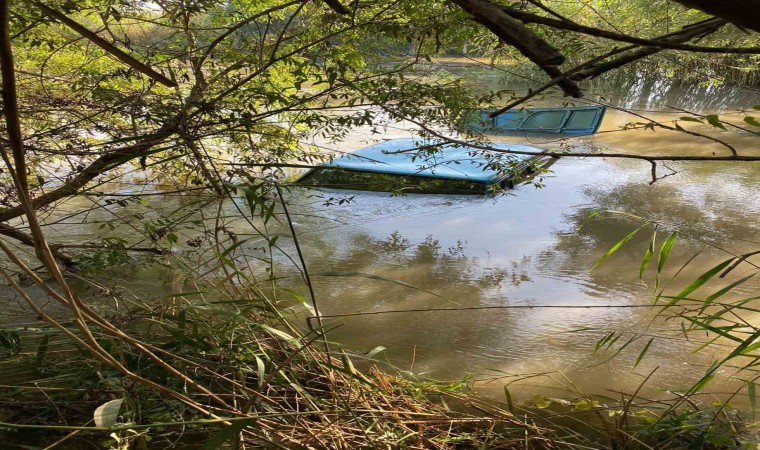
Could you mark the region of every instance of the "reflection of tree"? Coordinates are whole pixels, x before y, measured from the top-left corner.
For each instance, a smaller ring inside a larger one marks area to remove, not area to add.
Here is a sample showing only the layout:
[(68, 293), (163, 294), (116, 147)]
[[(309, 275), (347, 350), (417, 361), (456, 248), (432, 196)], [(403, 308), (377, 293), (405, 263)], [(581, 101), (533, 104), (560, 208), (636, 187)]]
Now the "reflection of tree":
[[(336, 251), (332, 243), (320, 237), (309, 241), (306, 252), (311, 255), (310, 263), (317, 295), (322, 313), (327, 315), (377, 311), (480, 307), (493, 304), (495, 297), (501, 303), (508, 304), (500, 289), (531, 281), (526, 268), (532, 261), (527, 257), (494, 267), (485, 267), (479, 259), (466, 255), (466, 243), (458, 242), (448, 248), (430, 236), (417, 241), (395, 232), (382, 240), (362, 233), (350, 239), (346, 251)], [(433, 349), (459, 342), (466, 348), (475, 348), (482, 343), (489, 343), (495, 348), (502, 346), (500, 337), (509, 326), (509, 312), (501, 311), (497, 314), (479, 311), (387, 314), (344, 318), (328, 319), (332, 325), (342, 324), (337, 330), (330, 332), (330, 339), (361, 349), (383, 345), (389, 348), (389, 354), (401, 361), (408, 359), (410, 348), (415, 347), (428, 356), (438, 352)], [(476, 326), (463, 323), (463, 315), (481, 325)], [(361, 273), (383, 278), (369, 279), (365, 277), (348, 275)], [(489, 320), (498, 317), (499, 326), (495, 328)], [(320, 273), (336, 273), (344, 276), (321, 276)], [(318, 260), (313, 259), (316, 254), (320, 255)]]
[[(746, 221), (745, 216), (746, 210), (741, 207), (741, 199), (728, 199), (719, 195), (713, 195), (714, 189), (698, 185), (693, 188), (678, 183), (649, 186), (643, 183), (624, 183), (610, 189), (606, 187), (588, 187), (585, 193), (593, 202), (595, 210), (608, 210), (623, 211), (661, 224), (664, 228), (673, 230), (677, 229), (681, 235), (706, 240), (715, 240), (725, 242), (735, 241), (757, 233), (751, 231), (758, 228), (756, 223)], [(591, 210), (579, 210), (571, 217), (571, 221), (580, 225)], [(598, 231), (606, 234), (620, 232), (613, 228), (612, 230)], [(593, 225), (593, 221), (584, 225), (580, 232), (583, 233), (583, 229)], [(714, 232), (720, 230), (719, 235)]]
[(640, 67), (631, 72), (621, 71), (592, 81), (592, 90), (599, 92), (615, 92), (617, 96), (616, 100), (619, 105), (629, 108), (665, 110), (667, 105), (688, 105), (692, 110), (705, 111), (731, 108), (735, 105), (756, 104), (759, 100), (753, 91), (737, 89), (733, 86), (719, 86), (684, 82), (681, 77), (665, 78), (659, 70), (654, 73), (643, 72)]
[[(402, 280), (420, 288), (434, 292), (451, 289), (474, 291), (467, 298), (476, 299), (480, 297), (479, 290), (487, 288), (497, 288), (507, 284), (515, 286), (531, 280), (523, 268), (529, 262), (529, 258), (513, 261), (509, 267), (482, 267), (478, 259), (466, 255), (466, 245), (462, 240), (447, 248), (443, 248), (438, 240), (428, 235), (423, 241), (414, 243), (397, 232), (393, 232), (387, 239), (377, 239), (364, 235), (355, 236), (350, 252), (344, 256), (332, 261), (331, 265), (349, 270), (357, 271), (398, 273)], [(462, 293), (458, 292), (457, 297), (463, 297)], [(476, 302), (467, 299), (468, 304)], [(361, 262), (361, 267), (357, 267), (357, 262)]]
[[(577, 209), (564, 217), (571, 232), (556, 233), (556, 242), (550, 251), (556, 257), (547, 259), (556, 262), (555, 272), (559, 273), (571, 272), (588, 279), (596, 286), (610, 288), (618, 286), (625, 292), (639, 292), (637, 300), (643, 302), (650, 300), (651, 289), (641, 287), (638, 278), (642, 259), (656, 225), (658, 230), (655, 253), (669, 233), (677, 231), (678, 241), (665, 272), (667, 278), (680, 272), (678, 279), (687, 284), (728, 256), (722, 249), (739, 254), (746, 252), (747, 238), (758, 234), (758, 224), (745, 220), (746, 210), (726, 201), (710, 198), (712, 189), (705, 187), (691, 188), (680, 184), (663, 183), (652, 186), (642, 183), (621, 183), (611, 188), (607, 186), (590, 186), (584, 191), (593, 206)], [(589, 270), (593, 262), (614, 246), (626, 235), (648, 221), (653, 222), (595, 270)], [(601, 214), (589, 219), (590, 214), (601, 211), (620, 211), (640, 218), (613, 213)], [(701, 254), (681, 270), (681, 265), (697, 253)], [(681, 285), (676, 279), (673, 289)], [(724, 280), (715, 280), (716, 284)]]

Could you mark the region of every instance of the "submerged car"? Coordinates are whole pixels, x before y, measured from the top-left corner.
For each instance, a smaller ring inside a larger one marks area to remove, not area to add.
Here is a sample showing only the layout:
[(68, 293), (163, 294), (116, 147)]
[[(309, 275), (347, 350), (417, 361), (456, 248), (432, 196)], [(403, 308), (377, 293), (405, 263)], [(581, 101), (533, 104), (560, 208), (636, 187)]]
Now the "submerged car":
[[(510, 187), (545, 164), (548, 158), (543, 155), (544, 150), (535, 147), (513, 144), (490, 144), (494, 151), (453, 143), (432, 143), (409, 138), (387, 140), (341, 156), (315, 167), (296, 180), (298, 185), (328, 188), (413, 193), (463, 193), (482, 194)], [(530, 153), (515, 155), (498, 151), (509, 150)]]
[[(427, 142), (415, 139), (391, 139), (341, 156), (317, 166), (296, 180), (297, 184), (316, 187), (410, 193), (466, 193), (481, 194), (512, 187), (518, 182), (529, 177), (540, 168), (548, 166), (551, 162), (540, 148), (516, 144), (490, 144), (491, 150), (485, 150), (473, 144)], [(598, 106), (521, 109), (503, 111), (494, 117), (489, 116), (496, 110), (476, 110), (467, 120), (467, 125), (472, 131), (499, 134), (543, 134), (577, 136), (593, 134), (599, 130), (606, 108)], [(504, 153), (498, 150), (516, 151), (521, 154)]]

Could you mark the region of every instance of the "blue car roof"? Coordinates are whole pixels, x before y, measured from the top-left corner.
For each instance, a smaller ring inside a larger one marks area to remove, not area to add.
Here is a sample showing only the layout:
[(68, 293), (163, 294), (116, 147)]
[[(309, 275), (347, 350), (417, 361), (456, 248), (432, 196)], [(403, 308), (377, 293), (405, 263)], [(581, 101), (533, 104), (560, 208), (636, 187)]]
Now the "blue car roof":
[[(366, 172), (471, 181), (477, 183), (494, 184), (504, 178), (506, 174), (487, 166), (495, 158), (499, 158), (503, 161), (526, 161), (536, 157), (529, 155), (512, 155), (456, 145), (448, 143), (442, 144), (404, 138), (389, 140), (366, 147), (339, 157), (319, 166)], [(514, 144), (489, 144), (494, 148), (530, 152), (539, 155), (544, 151), (534, 147)], [(431, 146), (437, 151), (429, 153), (427, 146)]]

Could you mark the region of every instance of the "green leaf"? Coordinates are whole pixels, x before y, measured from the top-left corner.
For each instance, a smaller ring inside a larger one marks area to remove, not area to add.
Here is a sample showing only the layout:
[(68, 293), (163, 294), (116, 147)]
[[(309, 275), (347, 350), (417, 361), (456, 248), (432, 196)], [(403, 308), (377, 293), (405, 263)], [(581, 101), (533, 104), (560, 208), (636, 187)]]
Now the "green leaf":
[(658, 263), (656, 277), (656, 287), (659, 283), (659, 280), (663, 269), (671, 251), (676, 241), (676, 232), (673, 232), (665, 241), (661, 247), (658, 254)]
[(608, 333), (604, 336), (597, 342), (595, 346), (594, 353), (600, 350), (601, 348), (606, 346), (608, 348), (612, 346), (622, 335), (618, 334), (614, 331)]
[(739, 354), (744, 355), (746, 355), (758, 349), (760, 349), (760, 342), (757, 342), (743, 349)]
[(707, 384), (708, 384), (715, 378), (714, 369), (711, 368), (706, 375), (695, 384), (690, 390), (691, 393), (695, 393), (700, 391), (705, 388)]
[(544, 409), (550, 406), (552, 402), (548, 399), (543, 396), (538, 396), (534, 398), (534, 403), (537, 408)]
[(705, 301), (698, 314), (702, 314), (709, 305), (717, 299), (729, 292), (734, 288), (739, 285), (754, 277), (755, 273), (753, 273), (730, 284), (711, 295), (705, 299)]
[(675, 304), (681, 299), (686, 297), (711, 279), (734, 261), (733, 257), (721, 263), (704, 273), (698, 278), (680, 292), (675, 297), (671, 302), (671, 304)]
[(309, 302), (306, 297), (294, 291), (284, 287), (280, 287), (280, 289), (290, 294), (293, 298), (301, 303), (308, 310), (311, 315), (315, 315), (316, 311), (314, 308)]
[(275, 328), (263, 324), (259, 325), (265, 330), (272, 334), (277, 336), (296, 345), (300, 344), (298, 340), (289, 334)]
[(504, 389), (504, 391), (507, 403), (508, 409), (513, 415), (514, 413), (514, 406), (512, 397), (510, 391), (509, 391), (507, 386), (505, 385), (503, 389)]
[(252, 422), (251, 420), (241, 420), (235, 422), (231, 425), (224, 428), (211, 436), (201, 450), (217, 450), (224, 444), (237, 438), (242, 430)]
[(125, 399), (120, 399), (112, 400), (103, 404), (96, 409), (93, 416), (96, 427), (110, 427), (116, 424), (121, 406)]
[(586, 400), (585, 399), (577, 402), (573, 405), (574, 409), (578, 411), (589, 411), (593, 408), (597, 406), (597, 402)]
[(225, 257), (242, 245), (246, 242), (248, 241), (248, 239), (244, 239), (236, 242), (222, 252), (221, 257)]
[(604, 210), (599, 210), (593, 212), (586, 217), (585, 216), (584, 221), (589, 220), (605, 212)]
[(751, 422), (755, 422), (757, 406), (757, 402), (756, 383), (752, 381), (748, 383), (748, 389), (747, 387), (748, 394), (751, 410)]
[[(703, 328), (707, 330), (717, 334), (725, 338), (732, 340), (741, 344), (745, 342), (740, 338), (735, 336), (725, 331), (720, 327), (716, 327), (712, 326), (707, 323), (685, 315), (679, 315), (684, 319), (692, 323), (697, 327)], [(729, 329), (733, 329), (732, 327)], [(742, 346), (736, 347), (738, 348)]]
[(648, 351), (651, 345), (654, 340), (654, 336), (653, 338), (650, 338), (650, 339), (640, 353), (634, 365), (635, 369), (640, 363), (641, 362)]
[(683, 121), (694, 122), (703, 123), (703, 121), (701, 119), (693, 117), (688, 116), (684, 116), (679, 118), (679, 120)]
[(649, 245), (642, 260), (640, 268), (639, 278), (643, 279), (644, 274), (646, 271), (653, 256), (654, 249), (656, 238), (656, 230), (652, 235)]
[[(740, 355), (746, 355), (751, 352), (760, 348), (760, 342), (757, 340), (760, 339), (760, 330), (756, 330), (749, 336), (743, 339), (740, 345), (735, 348), (726, 358), (725, 361)], [(736, 326), (738, 329), (741, 325), (737, 324)]]
[(744, 118), (744, 122), (748, 124), (756, 127), (760, 127), (760, 123), (756, 118), (749, 116), (748, 116)]
[(612, 247), (599, 259), (594, 264), (591, 269), (592, 270), (600, 265), (601, 263), (618, 250), (626, 243), (636, 235), (636, 234), (650, 223), (645, 223), (645, 224), (633, 231), (627, 235)]
[(716, 115), (708, 115), (704, 117), (711, 126), (725, 130), (726, 130), (726, 128), (720, 120), (718, 116)]

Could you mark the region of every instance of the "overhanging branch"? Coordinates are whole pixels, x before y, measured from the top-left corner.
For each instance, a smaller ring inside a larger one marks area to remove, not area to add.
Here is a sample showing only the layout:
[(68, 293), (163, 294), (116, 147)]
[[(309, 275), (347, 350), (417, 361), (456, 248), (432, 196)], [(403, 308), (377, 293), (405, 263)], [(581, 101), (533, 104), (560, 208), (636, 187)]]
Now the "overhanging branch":
[(707, 13), (727, 20), (740, 27), (760, 32), (760, 0), (674, 0), (678, 3), (689, 8), (697, 9)]
[[(565, 58), (559, 51), (519, 21), (512, 17), (500, 7), (486, 0), (450, 0), (497, 36), (504, 42), (514, 47), (551, 77), (556, 78), (563, 74), (556, 66), (563, 63)], [(568, 95), (574, 97), (582, 97), (582, 92), (574, 82), (564, 79), (557, 84)]]
[(351, 11), (346, 8), (339, 0), (323, 0), (325, 4), (329, 7), (334, 11), (340, 14), (346, 15), (351, 13)]
[[(760, 54), (760, 47), (710, 47), (690, 45), (673, 40), (664, 39), (673, 33), (653, 38), (641, 38), (620, 33), (583, 25), (567, 20), (563, 20), (547, 17), (510, 7), (503, 6), (502, 9), (510, 15), (527, 24), (533, 23), (561, 30), (569, 31), (621, 42), (656, 48), (707, 53), (736, 54)], [(726, 19), (713, 18), (691, 26), (697, 26), (708, 23), (728, 23)]]
[[(656, 53), (663, 51), (665, 47), (643, 47), (612, 60), (590, 67), (572, 75), (570, 79), (577, 81), (596, 77), (602, 74), (639, 60)], [(686, 42), (692, 39), (706, 36), (715, 32), (725, 25), (726, 21), (719, 19), (712, 19), (702, 23), (687, 27), (674, 34), (665, 35), (657, 39), (660, 42), (669, 42), (673, 43)]]

